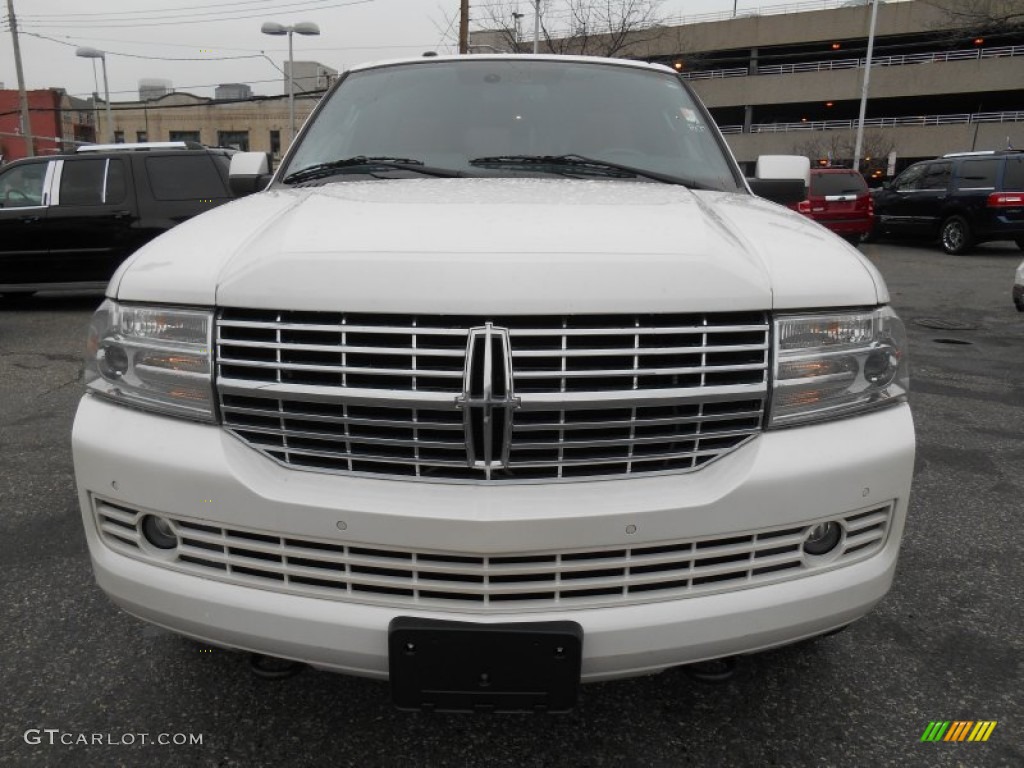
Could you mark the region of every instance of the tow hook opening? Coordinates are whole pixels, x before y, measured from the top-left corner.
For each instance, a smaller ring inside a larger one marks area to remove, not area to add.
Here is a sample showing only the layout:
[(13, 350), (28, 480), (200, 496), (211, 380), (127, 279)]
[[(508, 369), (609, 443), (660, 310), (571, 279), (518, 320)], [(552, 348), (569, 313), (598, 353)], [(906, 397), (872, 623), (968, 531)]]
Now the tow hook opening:
[(254, 653), (250, 653), (249, 658), (249, 666), (252, 673), (259, 678), (269, 680), (281, 680), (293, 677), (305, 669), (307, 665), (301, 662)]
[(695, 663), (682, 667), (687, 675), (694, 680), (705, 683), (722, 683), (732, 678), (736, 673), (738, 661), (734, 655)]

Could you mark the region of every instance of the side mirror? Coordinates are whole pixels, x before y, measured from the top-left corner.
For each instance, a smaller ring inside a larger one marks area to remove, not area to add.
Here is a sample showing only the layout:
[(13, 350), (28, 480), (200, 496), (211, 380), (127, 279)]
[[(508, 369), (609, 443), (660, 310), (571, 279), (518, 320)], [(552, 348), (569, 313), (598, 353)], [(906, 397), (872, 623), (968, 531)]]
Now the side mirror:
[(810, 179), (810, 162), (807, 157), (783, 155), (763, 155), (758, 157), (754, 178), (748, 179), (748, 183), (754, 194), (783, 205), (790, 205), (807, 199)]
[(237, 152), (231, 156), (229, 171), (229, 186), (233, 195), (240, 197), (259, 191), (266, 187), (271, 177), (269, 156), (265, 153), (257, 152)]

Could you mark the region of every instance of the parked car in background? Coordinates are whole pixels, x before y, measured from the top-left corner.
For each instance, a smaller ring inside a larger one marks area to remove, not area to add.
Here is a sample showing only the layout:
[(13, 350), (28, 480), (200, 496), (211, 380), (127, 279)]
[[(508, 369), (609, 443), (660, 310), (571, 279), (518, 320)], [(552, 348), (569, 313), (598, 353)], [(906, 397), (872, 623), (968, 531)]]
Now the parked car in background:
[(938, 240), (943, 250), (951, 254), (967, 253), (975, 244), (988, 241), (1011, 240), (1024, 250), (1024, 152), (1016, 150), (948, 154), (943, 157), (911, 165), (891, 182), (874, 191), (876, 222), (872, 237), (911, 236)]
[(855, 244), (872, 231), (874, 224), (873, 202), (866, 181), (860, 173), (852, 169), (812, 169), (807, 199), (799, 202), (791, 207), (851, 242)]
[(1015, 274), (1015, 279), (1012, 292), (1014, 303), (1018, 311), (1024, 312), (1024, 261), (1018, 267)]
[(232, 199), (227, 182), (231, 151), (182, 142), (139, 144), (85, 145), (77, 153), (20, 160), (0, 169), (0, 294), (30, 294), (38, 290), (102, 289), (124, 259), (148, 241), (185, 220)]

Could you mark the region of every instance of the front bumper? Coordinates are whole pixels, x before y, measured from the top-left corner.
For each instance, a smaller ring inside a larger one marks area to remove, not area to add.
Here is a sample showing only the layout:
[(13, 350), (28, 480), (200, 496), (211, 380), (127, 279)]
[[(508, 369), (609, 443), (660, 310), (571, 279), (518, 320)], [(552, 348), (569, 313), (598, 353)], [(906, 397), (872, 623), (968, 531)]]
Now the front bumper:
[[(825, 632), (861, 617), (884, 596), (892, 580), (907, 507), (914, 452), (913, 428), (908, 407), (902, 404), (859, 418), (767, 433), (696, 473), (646, 478), (496, 487), (345, 477), (293, 471), (276, 465), (215, 426), (195, 424), (131, 410), (86, 395), (80, 405), (72, 435), (76, 476), (89, 548), (98, 583), (117, 604), (138, 617), (207, 642), (293, 659), (353, 674), (387, 677), (387, 624), (398, 615), (480, 622), (572, 620), (584, 628), (583, 679), (589, 681), (643, 673), (714, 657), (755, 651)], [(457, 607), (448, 610), (313, 597), (196, 576), (114, 550), (101, 537), (93, 507), (96, 499), (206, 525), (376, 548), (497, 555), (626, 547), (768, 529), (842, 516), (873, 505), (892, 505), (886, 537), (871, 558), (769, 584), (636, 604), (478, 612)]]

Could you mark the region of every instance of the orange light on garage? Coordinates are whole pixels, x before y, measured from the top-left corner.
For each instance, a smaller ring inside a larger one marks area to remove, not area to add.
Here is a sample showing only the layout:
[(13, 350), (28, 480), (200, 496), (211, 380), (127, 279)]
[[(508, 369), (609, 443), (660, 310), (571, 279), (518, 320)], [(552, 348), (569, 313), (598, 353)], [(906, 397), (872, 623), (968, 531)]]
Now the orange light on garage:
[(976, 45), (981, 45), (985, 42), (984, 38), (980, 37), (973, 39), (973, 43)]
[(825, 103), (825, 106), (829, 108), (833, 107), (834, 103), (831, 101), (829, 101)]
[(673, 65), (673, 66), (677, 71), (681, 71), (682, 70), (684, 65), (682, 61), (675, 61)]
[(832, 50), (838, 50), (841, 48), (841, 44), (837, 42), (834, 42), (831, 46)]

